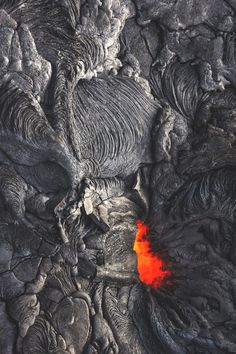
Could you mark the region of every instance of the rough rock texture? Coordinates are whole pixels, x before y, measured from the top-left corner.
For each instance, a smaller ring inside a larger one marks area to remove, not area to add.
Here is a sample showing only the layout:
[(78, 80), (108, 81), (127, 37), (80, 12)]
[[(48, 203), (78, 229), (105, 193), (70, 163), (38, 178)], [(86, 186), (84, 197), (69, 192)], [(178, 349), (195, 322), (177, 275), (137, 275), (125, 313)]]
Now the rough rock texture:
[[(236, 353), (236, 220), (236, 0), (0, 0), (0, 354), (209, 354)], [(152, 256), (160, 257), (168, 269), (168, 276), (156, 288), (140, 282), (137, 265), (137, 256), (133, 249), (138, 219), (149, 226), (148, 236)]]

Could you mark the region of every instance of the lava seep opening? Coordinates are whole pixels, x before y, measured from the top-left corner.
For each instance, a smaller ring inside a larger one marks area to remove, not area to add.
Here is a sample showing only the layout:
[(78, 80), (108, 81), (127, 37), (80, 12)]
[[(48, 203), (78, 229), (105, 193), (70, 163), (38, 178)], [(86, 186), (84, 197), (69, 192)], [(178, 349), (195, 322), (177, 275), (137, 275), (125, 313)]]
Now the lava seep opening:
[(165, 264), (159, 257), (157, 252), (154, 253), (151, 249), (150, 242), (148, 239), (149, 229), (148, 225), (144, 223), (140, 220), (136, 220), (136, 224), (138, 228), (134, 245), (133, 249), (137, 255), (137, 265), (140, 281), (154, 288), (160, 287), (163, 283), (166, 277), (170, 276), (170, 270), (166, 269)]

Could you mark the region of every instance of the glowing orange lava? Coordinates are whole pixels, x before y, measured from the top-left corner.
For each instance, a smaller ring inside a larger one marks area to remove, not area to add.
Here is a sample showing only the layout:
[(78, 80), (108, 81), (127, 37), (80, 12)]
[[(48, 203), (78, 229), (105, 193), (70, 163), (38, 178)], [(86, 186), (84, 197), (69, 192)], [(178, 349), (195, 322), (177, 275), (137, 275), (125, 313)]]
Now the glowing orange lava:
[(144, 283), (155, 288), (159, 287), (162, 285), (164, 278), (170, 275), (170, 270), (164, 270), (164, 262), (159, 258), (157, 253), (153, 253), (150, 247), (150, 243), (147, 237), (149, 230), (148, 226), (140, 221), (142, 220), (137, 220), (136, 223), (138, 230), (136, 234), (136, 237), (133, 249), (137, 253), (138, 271), (140, 280)]

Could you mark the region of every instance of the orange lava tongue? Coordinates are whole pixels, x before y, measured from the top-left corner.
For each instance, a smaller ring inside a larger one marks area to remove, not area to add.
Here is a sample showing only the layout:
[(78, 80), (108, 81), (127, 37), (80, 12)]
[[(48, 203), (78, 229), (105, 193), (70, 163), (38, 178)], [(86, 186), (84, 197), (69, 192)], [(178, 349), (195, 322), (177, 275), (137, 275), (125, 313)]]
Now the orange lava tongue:
[(137, 219), (136, 224), (138, 228), (134, 245), (133, 249), (137, 255), (138, 271), (140, 280), (144, 283), (155, 288), (160, 287), (165, 277), (170, 275), (170, 270), (163, 270), (164, 263), (159, 257), (157, 253), (153, 253), (150, 247), (150, 243), (147, 238), (149, 230), (148, 226), (141, 221)]

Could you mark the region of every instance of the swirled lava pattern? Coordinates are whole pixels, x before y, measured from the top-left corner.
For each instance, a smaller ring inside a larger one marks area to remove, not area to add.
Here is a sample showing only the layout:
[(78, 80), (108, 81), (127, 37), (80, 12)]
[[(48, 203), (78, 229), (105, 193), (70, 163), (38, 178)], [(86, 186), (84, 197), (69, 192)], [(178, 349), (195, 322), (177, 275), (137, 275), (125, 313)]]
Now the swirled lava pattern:
[(136, 224), (138, 228), (134, 245), (133, 249), (137, 255), (137, 265), (140, 281), (152, 287), (156, 288), (162, 286), (163, 282), (166, 277), (170, 276), (170, 272), (168, 269), (164, 269), (165, 265), (163, 261), (159, 257), (157, 253), (152, 252), (150, 245), (150, 241), (148, 240), (148, 236), (149, 230), (148, 225), (144, 224), (141, 220), (137, 220)]

